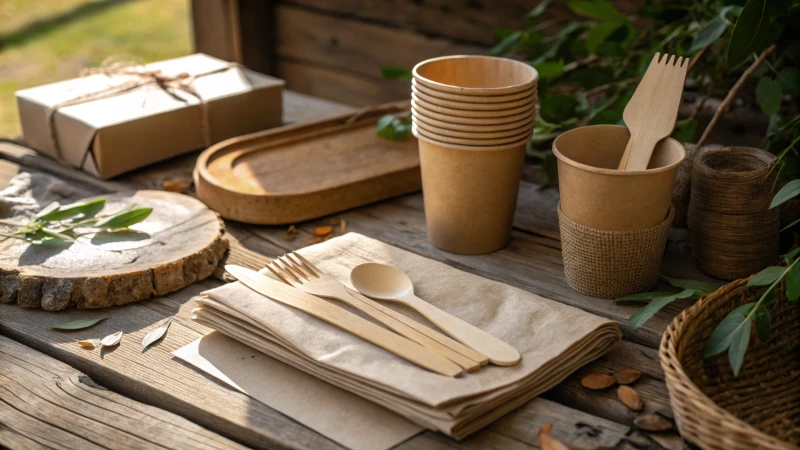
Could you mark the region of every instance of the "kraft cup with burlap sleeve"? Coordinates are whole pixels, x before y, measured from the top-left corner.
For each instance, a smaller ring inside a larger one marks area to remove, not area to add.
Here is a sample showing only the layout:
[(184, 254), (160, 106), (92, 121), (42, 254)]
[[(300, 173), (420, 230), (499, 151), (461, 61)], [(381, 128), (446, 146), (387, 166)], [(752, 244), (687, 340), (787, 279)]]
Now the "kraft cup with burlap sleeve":
[(586, 295), (603, 298), (617, 298), (651, 289), (656, 285), (670, 227), (674, 216), (674, 208), (670, 207), (667, 216), (661, 223), (644, 229), (629, 231), (608, 231), (591, 228), (580, 224), (572, 220), (564, 214), (559, 203), (558, 210), (565, 274), (568, 284), (575, 290)]

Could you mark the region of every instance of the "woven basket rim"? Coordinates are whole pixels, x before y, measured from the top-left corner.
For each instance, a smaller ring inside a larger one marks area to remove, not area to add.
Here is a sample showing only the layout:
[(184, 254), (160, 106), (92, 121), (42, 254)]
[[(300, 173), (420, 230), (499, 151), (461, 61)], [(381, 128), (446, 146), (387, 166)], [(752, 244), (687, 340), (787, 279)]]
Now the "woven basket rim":
[[(672, 389), (688, 391), (696, 397), (684, 396), (683, 400), (697, 410), (693, 412), (704, 414), (701, 421), (709, 422), (716, 416), (722, 422), (729, 422), (723, 426), (739, 433), (746, 433), (759, 440), (767, 441), (788, 448), (795, 448), (792, 444), (781, 440), (759, 430), (718, 405), (699, 388), (686, 373), (680, 360), (677, 355), (676, 342), (683, 337), (687, 323), (700, 311), (709, 304), (725, 296), (734, 289), (744, 286), (751, 277), (735, 280), (723, 286), (685, 310), (673, 319), (664, 332), (659, 350), (660, 363), (665, 374), (665, 380), (672, 396)], [(688, 411), (675, 411), (676, 416)]]

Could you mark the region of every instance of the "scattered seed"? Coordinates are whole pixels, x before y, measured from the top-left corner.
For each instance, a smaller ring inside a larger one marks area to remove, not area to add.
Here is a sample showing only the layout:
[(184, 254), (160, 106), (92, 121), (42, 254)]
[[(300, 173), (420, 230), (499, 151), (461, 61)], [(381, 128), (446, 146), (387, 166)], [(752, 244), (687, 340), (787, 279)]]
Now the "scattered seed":
[(637, 391), (630, 387), (626, 385), (620, 385), (617, 391), (617, 395), (621, 402), (627, 407), (632, 410), (636, 411), (640, 411), (643, 407), (643, 403)]
[(143, 351), (148, 347), (163, 337), (166, 333), (171, 323), (171, 318), (167, 318), (156, 328), (147, 333), (143, 339), (142, 343)]
[(640, 371), (632, 369), (624, 369), (615, 373), (613, 376), (617, 383), (623, 385), (628, 385), (633, 383), (639, 379), (642, 373)]
[(115, 346), (119, 344), (123, 335), (123, 331), (119, 331), (105, 337), (99, 342), (102, 347), (111, 347)]
[(93, 349), (97, 346), (99, 345), (99, 340), (95, 339), (90, 339), (92, 340), (85, 340), (77, 341), (77, 342), (82, 348), (87, 349)]
[(346, 221), (343, 219), (341, 219), (340, 222), (340, 234), (345, 234), (346, 230)]
[(313, 235), (319, 237), (325, 237), (333, 233), (333, 226), (329, 226), (325, 225), (327, 226), (320, 226), (315, 228), (313, 232)]
[(673, 429), (672, 423), (665, 418), (657, 414), (644, 414), (640, 415), (634, 419), (634, 424), (639, 428), (648, 431), (665, 431)]
[(190, 183), (184, 180), (180, 179), (171, 179), (163, 182), (162, 186), (165, 191), (178, 193), (182, 193), (186, 191), (189, 187)]
[(552, 423), (548, 423), (539, 430), (538, 435), (539, 440), (539, 444), (542, 450), (570, 450), (565, 444), (554, 438), (550, 435), (553, 425)]
[(612, 376), (605, 374), (595, 373), (585, 376), (581, 381), (581, 385), (588, 389), (597, 390), (605, 389), (615, 384), (615, 380)]
[(289, 241), (293, 241), (296, 237), (298, 233), (298, 231), (295, 225), (292, 225), (286, 230), (285, 235), (285, 240)]

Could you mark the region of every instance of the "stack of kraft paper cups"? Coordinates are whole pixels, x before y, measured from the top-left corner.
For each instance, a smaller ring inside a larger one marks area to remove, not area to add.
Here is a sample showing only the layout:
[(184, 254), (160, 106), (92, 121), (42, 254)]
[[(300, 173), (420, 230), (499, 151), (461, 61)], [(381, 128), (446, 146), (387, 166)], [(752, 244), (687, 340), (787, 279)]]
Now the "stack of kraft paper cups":
[(429, 239), (437, 247), (457, 254), (481, 254), (499, 250), (509, 243), (527, 141), (531, 140), (537, 96), (538, 72), (528, 64), (510, 59), (481, 56), (447, 56), (423, 61), (413, 68), (412, 101), (413, 132), (419, 143), (425, 212)]

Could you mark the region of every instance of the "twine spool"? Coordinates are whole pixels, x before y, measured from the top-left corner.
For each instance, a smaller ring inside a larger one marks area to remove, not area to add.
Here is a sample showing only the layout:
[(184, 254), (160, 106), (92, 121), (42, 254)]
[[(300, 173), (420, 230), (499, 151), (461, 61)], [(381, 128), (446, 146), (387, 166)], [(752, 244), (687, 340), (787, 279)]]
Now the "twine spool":
[(701, 270), (715, 277), (731, 280), (748, 276), (759, 271), (774, 261), (778, 252), (780, 220), (778, 210), (768, 210), (773, 196), (774, 176), (770, 171), (770, 164), (774, 159), (774, 155), (759, 149), (747, 147), (728, 147), (708, 151), (697, 157), (693, 167), (691, 197), (688, 214), (688, 224), (693, 246), (693, 253)]

